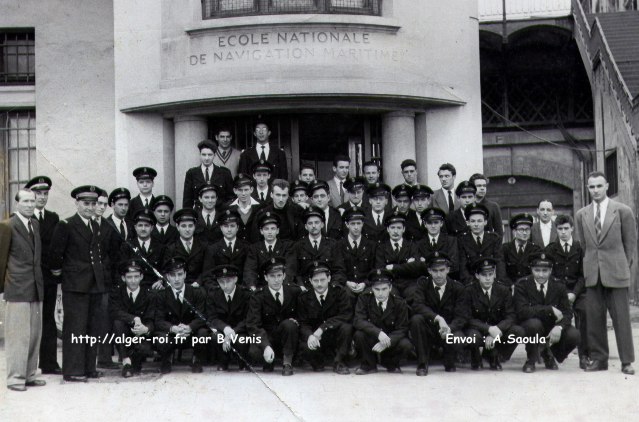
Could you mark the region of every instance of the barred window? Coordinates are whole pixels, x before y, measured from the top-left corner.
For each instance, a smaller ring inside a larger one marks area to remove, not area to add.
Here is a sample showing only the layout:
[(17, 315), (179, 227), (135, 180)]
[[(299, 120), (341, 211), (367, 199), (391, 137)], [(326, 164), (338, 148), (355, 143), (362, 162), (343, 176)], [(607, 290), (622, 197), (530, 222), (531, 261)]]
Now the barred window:
[(381, 15), (381, 0), (202, 0), (203, 19), (220, 18), (238, 16), (280, 14), (307, 13), (344, 14)]
[(0, 30), (0, 85), (31, 84), (35, 84), (35, 52), (34, 31), (4, 31)]
[(4, 169), (0, 182), (0, 190), (3, 194), (0, 200), (0, 212), (5, 216), (14, 210), (15, 203), (14, 197), (18, 189), (22, 186), (35, 174), (36, 166), (35, 110), (25, 110), (21, 111), (0, 111), (0, 139), (1, 145), (0, 168)]

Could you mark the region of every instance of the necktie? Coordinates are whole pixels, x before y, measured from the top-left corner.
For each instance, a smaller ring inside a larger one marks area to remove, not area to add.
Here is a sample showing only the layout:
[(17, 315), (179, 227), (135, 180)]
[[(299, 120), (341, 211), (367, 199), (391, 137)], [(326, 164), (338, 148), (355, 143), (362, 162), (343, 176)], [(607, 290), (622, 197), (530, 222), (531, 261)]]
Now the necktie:
[(434, 249), (435, 248), (437, 243), (435, 239), (436, 238), (431, 238), (431, 245)]
[(205, 167), (205, 182), (207, 182), (208, 183), (210, 179), (209, 170), (209, 168), (207, 167)]
[(148, 208), (149, 204), (149, 202), (148, 198), (146, 199), (145, 200), (145, 208)]
[(182, 299), (181, 294), (182, 290), (176, 290), (176, 300), (177, 300), (181, 303), (182, 303)]
[(476, 239), (477, 245), (481, 247), (481, 240), (480, 236), (476, 236)]
[(344, 196), (343, 183), (344, 182), (340, 181), (340, 185), (339, 189), (341, 201), (343, 204), (344, 200)]
[(353, 250), (356, 251), (357, 251), (358, 247), (358, 245), (357, 241), (354, 241), (353, 244)]
[(437, 293), (439, 299), (441, 299), (441, 287), (439, 286), (435, 286), (435, 289)]
[(271, 254), (273, 253), (273, 247), (272, 245), (268, 245), (268, 253)]
[(43, 220), (43, 211), (39, 211), (38, 214), (38, 219), (41, 223)]
[(394, 247), (395, 253), (399, 253), (400, 248), (399, 247), (399, 243), (395, 242), (394, 245)]
[(87, 224), (87, 226), (91, 233), (93, 233), (93, 229), (92, 222), (90, 219)]
[(32, 244), (33, 245), (35, 245), (35, 241), (34, 234), (31, 221), (29, 219), (28, 223), (28, 227), (29, 237)]
[(210, 228), (211, 227), (210, 214), (207, 214), (206, 221), (207, 228)]
[(450, 189), (448, 192), (448, 202), (449, 212), (453, 212), (454, 210), (454, 201)]
[(567, 253), (569, 252), (569, 245), (566, 243), (564, 243), (564, 252)]
[(147, 252), (146, 242), (142, 242), (141, 247), (142, 245), (142, 249), (145, 254), (147, 254), (148, 250)]
[(125, 226), (124, 225), (123, 220), (120, 220), (119, 229), (121, 236), (126, 238)]
[(601, 226), (600, 206), (600, 204), (596, 202), (595, 224), (595, 227), (597, 239), (598, 241), (600, 236), (602, 227)]
[(132, 303), (134, 301), (133, 298), (132, 292), (129, 292), (129, 298)]
[(275, 299), (278, 305), (281, 306), (282, 304), (281, 300), (280, 299), (280, 292), (276, 292), (275, 297)]
[(192, 242), (189, 241), (185, 242), (186, 250), (189, 255), (191, 251), (191, 243)]
[(544, 290), (545, 284), (540, 284), (539, 289), (539, 293), (540, 291), (541, 295), (545, 297), (545, 288)]
[(313, 243), (314, 243), (314, 248), (317, 252), (318, 248), (318, 243), (316, 239)]
[(231, 242), (229, 242), (228, 245), (227, 245), (231, 253), (233, 252), (233, 243)]
[(230, 304), (232, 300), (231, 296), (229, 295), (227, 295), (227, 303), (228, 303)]
[(264, 192), (260, 192), (260, 197), (262, 202), (265, 201), (265, 197)]
[(490, 295), (488, 290), (484, 290), (485, 297), (489, 300), (490, 300)]
[(384, 312), (383, 303), (384, 302), (379, 301), (378, 304), (379, 309), (382, 314)]
[(261, 148), (262, 150), (260, 154), (260, 160), (262, 160), (266, 161), (265, 149), (265, 145), (262, 145)]
[(381, 224), (381, 218), (380, 214), (377, 214), (377, 226), (381, 226), (382, 222)]
[(322, 307), (324, 306), (325, 302), (324, 295), (320, 295), (320, 303)]
[(518, 255), (521, 255), (523, 251), (523, 247), (519, 244), (517, 246), (517, 251)]
[(160, 230), (160, 233), (163, 237), (165, 234), (165, 230), (163, 226)]

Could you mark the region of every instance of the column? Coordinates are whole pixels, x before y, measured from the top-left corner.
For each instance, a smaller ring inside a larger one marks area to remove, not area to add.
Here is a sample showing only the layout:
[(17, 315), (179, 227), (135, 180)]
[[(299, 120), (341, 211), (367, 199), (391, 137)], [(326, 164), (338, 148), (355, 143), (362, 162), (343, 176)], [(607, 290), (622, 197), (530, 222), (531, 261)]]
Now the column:
[(403, 182), (400, 164), (404, 160), (409, 158), (416, 159), (415, 136), (415, 113), (406, 111), (397, 111), (385, 114), (382, 118), (382, 159), (384, 180), (391, 188)]
[(197, 147), (197, 144), (208, 137), (208, 126), (206, 118), (201, 116), (177, 116), (174, 118), (175, 158), (175, 193), (176, 191), (175, 203), (176, 209), (182, 208), (182, 203), (185, 172), (190, 168), (200, 164)]
[[(429, 173), (429, 169), (427, 157), (427, 124), (426, 113), (417, 113), (415, 119), (415, 133), (416, 155), (416, 159), (418, 175), (418, 181), (422, 184), (427, 184)], [(431, 188), (435, 189), (431, 185)]]

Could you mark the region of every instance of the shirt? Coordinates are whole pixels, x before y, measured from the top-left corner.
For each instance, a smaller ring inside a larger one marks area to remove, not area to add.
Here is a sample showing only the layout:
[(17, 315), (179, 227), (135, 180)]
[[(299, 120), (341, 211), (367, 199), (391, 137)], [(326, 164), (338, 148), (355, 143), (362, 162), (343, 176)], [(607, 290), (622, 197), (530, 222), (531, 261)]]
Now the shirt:
[(545, 246), (549, 244), (550, 243), (550, 239), (552, 227), (552, 221), (547, 222), (549, 223), (544, 223), (541, 221), (538, 222), (541, 224), (539, 224), (543, 242)]
[(117, 217), (113, 214), (112, 213), (111, 217), (118, 232), (119, 232), (121, 222), (124, 227), (124, 233), (121, 233), (122, 236), (127, 237), (128, 233), (127, 230), (127, 226), (125, 221)]
[[(609, 204), (609, 198), (607, 197), (599, 204), (600, 212), (600, 220), (602, 228), (604, 223), (608, 204)], [(593, 219), (596, 214), (597, 208), (597, 204), (593, 202)]]
[(322, 300), (321, 300), (320, 296), (323, 296), (325, 301), (327, 296), (328, 290), (326, 290), (326, 291), (320, 294), (315, 291), (315, 295), (319, 303), (322, 304)]
[(171, 285), (171, 289), (174, 297), (177, 297), (180, 302), (183, 302), (184, 296), (185, 286), (186, 285), (182, 286), (181, 291), (179, 297), (177, 296), (177, 292)]
[(573, 241), (572, 237), (567, 241), (560, 241), (560, 245), (562, 250), (565, 250), (565, 246), (567, 243), (569, 247), (569, 251), (572, 247)]
[(207, 225), (207, 217), (211, 216), (210, 217), (210, 223), (212, 227), (215, 223), (215, 211), (209, 213), (204, 210), (202, 210), (203, 221), (205, 225), (206, 223)]
[(278, 291), (276, 291), (268, 287), (269, 290), (274, 299), (277, 301), (276, 294), (277, 293), (279, 293), (279, 300), (283, 305), (284, 299), (284, 295), (283, 288), (282, 288)]
[(491, 297), (492, 297), (492, 286), (487, 290), (486, 290), (482, 288), (482, 292), (485, 294), (488, 293), (488, 296)]
[(145, 241), (142, 240), (138, 238), (138, 242), (141, 247), (146, 251), (148, 251), (150, 246), (150, 240), (148, 239)]
[(267, 252), (268, 251), (270, 246), (271, 247), (273, 251), (275, 248), (275, 244), (276, 246), (277, 241), (274, 242), (270, 244), (265, 240), (264, 242), (266, 247)]
[[(386, 311), (385, 310), (387, 306), (388, 298), (386, 300), (382, 301), (381, 300), (382, 307), (382, 311)], [(377, 305), (379, 308), (380, 301), (378, 300), (376, 300)]]
[(181, 241), (185, 249), (186, 250), (188, 251), (193, 249), (194, 238), (192, 238), (188, 240), (189, 245), (187, 248), (187, 240), (184, 239), (180, 237), (180, 241)]
[(401, 249), (403, 244), (403, 237), (401, 240), (395, 241), (391, 239), (390, 242), (393, 249), (394, 251), (395, 249), (395, 244), (398, 244), (398, 248)]
[(36, 218), (40, 220), (43, 220), (45, 217), (45, 208), (40, 209), (35, 209), (34, 216)]
[(445, 283), (441, 286), (438, 286), (433, 280), (433, 287), (437, 293), (437, 288), (439, 287), (439, 291), (438, 291), (440, 300), (443, 297), (446, 286), (447, 283)]
[[(213, 174), (214, 168), (215, 167), (214, 164), (212, 164), (208, 167), (209, 177), (209, 183), (211, 179)], [(202, 174), (205, 181), (206, 181), (206, 171), (207, 167), (206, 166), (202, 164), (201, 167)]]
[(231, 302), (233, 300), (235, 292), (236, 292), (237, 287), (235, 286), (232, 292), (229, 294), (224, 293), (225, 300), (228, 301), (228, 296), (232, 297), (231, 298)]
[(473, 239), (476, 242), (478, 236), (480, 240), (483, 246), (483, 239), (485, 232), (481, 232), (483, 233), (480, 235), (476, 235), (471, 232)]
[(164, 230), (165, 235), (168, 230), (169, 224), (162, 226), (158, 224), (157, 223), (156, 228), (160, 234), (162, 231), (163, 228)]
[(318, 247), (318, 250), (321, 245), (322, 237), (321, 235), (315, 239), (313, 239), (309, 234), (308, 238), (310, 242), (312, 247), (315, 247), (315, 242), (317, 242), (317, 249)]
[(544, 288), (544, 297), (545, 297), (548, 291), (548, 282), (546, 282), (542, 284), (538, 282), (535, 280), (536, 285), (538, 292), (540, 288), (543, 284)]
[(134, 303), (140, 291), (140, 288), (138, 288), (134, 291), (131, 291), (127, 286), (127, 296), (131, 297), (130, 296), (132, 295)]
[(28, 224), (30, 220), (31, 219), (28, 219), (18, 212), (16, 212), (15, 215), (18, 216), (18, 217), (23, 224), (27, 231), (27, 232), (29, 231), (29, 227)]
[(373, 220), (377, 226), (378, 218), (379, 216), (379, 220), (383, 226), (384, 222), (384, 211), (380, 212), (382, 213), (377, 213), (374, 211), (372, 211)]
[(429, 234), (428, 236), (429, 238), (429, 242), (432, 244), (437, 244), (438, 239), (439, 235), (435, 237), (434, 237)]
[[(256, 146), (255, 146), (258, 158), (262, 156), (261, 155), (262, 151), (264, 151), (265, 157), (267, 161), (268, 161), (270, 150), (270, 145), (268, 141), (264, 144), (256, 143)], [(263, 146), (266, 148), (262, 149), (262, 147)]]
[(140, 198), (143, 205), (145, 205), (147, 200), (150, 207), (152, 200), (152, 195), (147, 196), (143, 196), (140, 192)]
[[(78, 214), (80, 217), (85, 226), (87, 226), (88, 229), (89, 220), (83, 217), (79, 214)], [(90, 229), (93, 231), (93, 228)], [(18, 214), (20, 213), (15, 213)]]
[(361, 244), (361, 240), (362, 240), (361, 235), (360, 238), (356, 240), (349, 234), (348, 237), (349, 244), (354, 248), (355, 246), (355, 241), (357, 244), (358, 249)]

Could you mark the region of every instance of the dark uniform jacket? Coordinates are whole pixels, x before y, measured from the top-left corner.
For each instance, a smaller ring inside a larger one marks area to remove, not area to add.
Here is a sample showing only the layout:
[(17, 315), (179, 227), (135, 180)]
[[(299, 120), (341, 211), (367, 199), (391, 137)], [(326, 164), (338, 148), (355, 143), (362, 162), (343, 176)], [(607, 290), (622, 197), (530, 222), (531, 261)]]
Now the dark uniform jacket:
[[(572, 306), (567, 297), (567, 291), (565, 285), (560, 281), (551, 276), (546, 284), (545, 290), (546, 290), (545, 296), (537, 289), (537, 285), (532, 275), (531, 275), (519, 280), (515, 287), (514, 300), (515, 307), (519, 321), (524, 321), (533, 318), (541, 320), (545, 327), (552, 327), (556, 325), (560, 325), (565, 329), (571, 325), (572, 315)], [(557, 322), (551, 307), (556, 308), (563, 313), (563, 318)]]
[(198, 218), (196, 222), (195, 227), (194, 237), (197, 237), (211, 244), (216, 242), (222, 238), (223, 236), (221, 229), (216, 220), (217, 216), (219, 215), (219, 211), (216, 211), (214, 216), (211, 217), (211, 224), (207, 227), (206, 221), (201, 210), (198, 213)]
[(233, 205), (229, 204), (223, 209), (235, 210), (240, 214), (241, 218), (237, 235), (237, 237), (247, 241), (247, 242), (252, 243), (256, 242), (261, 239), (261, 235), (257, 226), (257, 217), (264, 205), (258, 204), (252, 204), (245, 223), (244, 220), (245, 215), (241, 213), (237, 204)]
[(555, 262), (553, 266), (552, 273), (553, 277), (564, 282), (569, 293), (573, 293), (577, 297), (585, 293), (585, 280), (583, 274), (583, 250), (579, 242), (573, 239), (572, 245), (567, 254), (563, 249), (559, 240), (550, 243), (545, 249), (546, 253), (552, 257)]
[(505, 264), (507, 279), (501, 281), (509, 286), (510, 286), (521, 278), (531, 274), (530, 260), (530, 256), (535, 253), (541, 252), (542, 248), (530, 241), (527, 242), (522, 253), (518, 255), (516, 242), (514, 239), (513, 241), (503, 244), (502, 248)]
[[(269, 142), (269, 154), (267, 158), (268, 162), (273, 165), (273, 171), (270, 179), (281, 179), (288, 180), (288, 169), (286, 155), (284, 151), (276, 146), (273, 142)], [(260, 160), (258, 151), (257, 149), (258, 145), (256, 145), (243, 151), (240, 156), (238, 173), (243, 173), (248, 175), (252, 174), (252, 165)]]
[[(378, 225), (371, 207), (365, 211), (364, 227), (363, 230), (363, 235), (369, 239), (377, 243), (381, 243), (389, 238), (383, 219), (382, 218), (381, 224)], [(388, 216), (391, 211), (385, 210), (384, 215), (384, 219)]]
[(301, 341), (307, 341), (309, 336), (318, 328), (322, 329), (324, 333), (330, 330), (334, 330), (338, 328), (343, 324), (348, 324), (352, 320), (353, 312), (351, 302), (347, 293), (342, 286), (329, 285), (328, 290), (324, 293), (325, 297), (324, 307), (321, 305), (313, 288), (299, 295), (297, 308), (300, 327)]
[(265, 193), (264, 194), (264, 199), (262, 199), (260, 194), (258, 190), (256, 186), (251, 194), (251, 197), (255, 200), (263, 207), (267, 205), (269, 205), (273, 203), (271, 196), (272, 191), (272, 187), (269, 185)]
[[(138, 195), (131, 199), (127, 213), (126, 220), (132, 221), (136, 213), (141, 210), (147, 208), (139, 195)], [(151, 199), (149, 199), (149, 208), (154, 198), (154, 195), (151, 195)]]
[[(153, 269), (154, 267), (161, 275), (165, 251), (165, 246), (155, 239), (151, 238), (146, 251), (143, 250), (137, 237), (128, 243), (123, 243), (120, 250), (120, 256), (121, 260), (137, 259), (143, 261), (143, 279), (141, 283), (141, 287), (149, 287), (160, 278)], [(143, 257), (146, 261), (140, 259)]]
[[(186, 173), (185, 177), (183, 193), (183, 208), (194, 208), (196, 205), (199, 209), (199, 190), (201, 186), (205, 184), (205, 178), (200, 165), (189, 169)], [(230, 172), (227, 168), (212, 164), (211, 166), (212, 170), (209, 180), (212, 184), (216, 185), (222, 188), (223, 193), (220, 194), (217, 201), (221, 203), (232, 198), (233, 194), (233, 179)]]
[(458, 237), (470, 231), (464, 214), (462, 208), (453, 210), (455, 211), (447, 215), (446, 228), (447, 233), (451, 236)]
[(368, 275), (371, 270), (375, 269), (375, 255), (376, 243), (362, 236), (359, 238), (357, 250), (353, 249), (347, 234), (345, 237), (338, 241), (337, 247), (340, 255), (343, 257), (346, 280), (359, 283), (363, 282), (369, 285), (368, 279)]
[(38, 220), (40, 229), (41, 249), (41, 266), (45, 285), (55, 285), (61, 281), (60, 277), (53, 276), (50, 271), (50, 256), (51, 242), (54, 230), (59, 221), (59, 217), (57, 213), (44, 209), (44, 216), (42, 221)]
[[(286, 259), (291, 259), (293, 243), (291, 241), (281, 240), (278, 239), (273, 247), (273, 251), (269, 252), (264, 241), (259, 241), (250, 245), (248, 248), (244, 265), (243, 278), (243, 284), (248, 287), (256, 287), (264, 284), (263, 278), (259, 273), (261, 266), (274, 257), (282, 257)], [(290, 266), (291, 265), (287, 265), (286, 272), (286, 281), (290, 283), (295, 283), (295, 274)]]
[(354, 328), (364, 332), (368, 335), (377, 338), (381, 330), (391, 338), (391, 347), (396, 346), (402, 338), (407, 336), (409, 326), (408, 307), (404, 299), (392, 292), (390, 294), (387, 301), (386, 308), (383, 313), (380, 310), (373, 291), (364, 291), (358, 298), (355, 310), (354, 323)]
[(172, 288), (168, 287), (163, 290), (158, 291), (155, 296), (155, 330), (164, 333), (168, 333), (173, 325), (185, 324), (190, 326), (193, 334), (199, 329), (205, 327), (206, 323), (201, 317), (206, 318), (205, 314), (206, 308), (206, 298), (205, 291), (200, 288), (196, 288), (185, 284), (183, 288), (184, 301), (180, 302), (174, 295)]
[(116, 321), (121, 321), (132, 327), (134, 324), (134, 318), (139, 317), (142, 323), (149, 329), (149, 333), (154, 332), (155, 304), (152, 293), (141, 286), (134, 303), (130, 299), (126, 284), (122, 284), (111, 291), (109, 299), (109, 311), (111, 320)]
[(491, 257), (497, 261), (497, 281), (506, 280), (506, 274), (503, 256), (502, 243), (502, 239), (494, 233), (485, 232), (482, 241), (481, 246), (477, 245), (474, 235), (470, 231), (466, 234), (461, 236), (457, 239), (459, 249), (460, 269), (460, 281), (465, 284), (469, 284), (475, 280), (471, 266), (477, 259), (482, 258)]
[(233, 250), (231, 251), (227, 243), (227, 240), (223, 238), (215, 243), (208, 245), (204, 256), (203, 271), (203, 275), (217, 266), (224, 264), (231, 264), (236, 266), (239, 270), (238, 282), (242, 284), (244, 266), (249, 247), (250, 247), (249, 243), (236, 237), (236, 238), (233, 242)]
[(176, 227), (169, 224), (165, 229), (164, 235), (162, 235), (155, 225), (153, 229), (151, 235), (152, 238), (157, 240), (165, 246), (170, 244), (179, 239), (179, 233)]
[(486, 297), (482, 288), (477, 280), (476, 280), (469, 285), (465, 286), (460, 307), (461, 315), (467, 322), (467, 328), (477, 329), (482, 335), (488, 335), (488, 330), (490, 326), (497, 326), (502, 332), (506, 332), (510, 327), (516, 323), (516, 315), (512, 298), (512, 293), (510, 288), (498, 282), (493, 283), (492, 287), (490, 300)]
[(121, 240), (129, 240), (133, 239), (136, 235), (134, 224), (130, 221), (125, 218), (124, 223), (126, 227), (126, 236), (121, 235), (119, 230), (119, 226), (116, 227), (115, 221), (111, 215), (103, 220), (111, 226), (116, 232), (116, 236)]
[(340, 214), (338, 211), (332, 208), (329, 208), (329, 219), (325, 223), (325, 227), (322, 232), (323, 236), (326, 236), (332, 239), (338, 240), (342, 238), (343, 236), (344, 225)]
[(428, 233), (426, 227), (419, 221), (416, 210), (410, 210), (407, 214), (406, 225), (406, 234), (408, 234), (408, 238), (416, 242), (422, 240)]
[(411, 306), (413, 314), (419, 314), (424, 316), (429, 323), (436, 324), (434, 318), (439, 315), (443, 317), (453, 332), (463, 329), (466, 323), (461, 310), (464, 287), (461, 283), (448, 277), (441, 300), (439, 294), (435, 289), (431, 278), (423, 276), (417, 280), (417, 288), (414, 293), (412, 305)]
[(322, 237), (317, 250), (316, 251), (307, 235), (293, 244), (288, 266), (295, 276), (296, 282), (300, 287), (306, 285), (310, 290), (310, 286), (306, 272), (310, 264), (314, 261), (320, 261), (328, 264), (331, 269), (331, 281), (336, 284), (344, 285), (346, 281), (343, 256), (339, 253), (338, 242), (328, 237)]
[(449, 276), (454, 279), (458, 279), (456, 277), (459, 271), (459, 249), (456, 237), (448, 235), (444, 233), (440, 233), (434, 246), (431, 243), (430, 236), (426, 233), (420, 242), (417, 243), (418, 253), (421, 258), (426, 258), (430, 255), (436, 252), (445, 253), (449, 258), (451, 262), (450, 272)]
[(499, 205), (495, 202), (484, 198), (481, 202), (477, 202), (478, 204), (482, 204), (488, 209), (489, 213), (485, 230), (488, 232), (493, 232), (503, 239), (503, 225), (501, 213)]
[[(280, 218), (281, 224), (279, 230), (278, 238), (285, 240), (298, 240), (306, 233), (304, 227), (302, 220), (304, 209), (300, 206), (289, 201), (282, 209), (275, 208), (272, 203), (265, 206), (260, 210), (260, 213), (270, 212), (276, 215)], [(257, 221), (256, 219), (252, 231), (255, 233), (252, 238), (255, 242), (260, 239), (259, 228), (257, 225)]]
[(407, 263), (409, 259), (418, 259), (418, 252), (416, 244), (406, 239), (403, 239), (401, 247), (398, 253), (395, 251), (393, 243), (389, 238), (377, 246), (376, 251), (375, 268), (384, 268), (389, 264), (398, 265)]
[(172, 258), (177, 257), (183, 258), (186, 262), (186, 284), (191, 284), (194, 282), (199, 282), (203, 271), (204, 257), (208, 244), (193, 236), (191, 247), (191, 253), (187, 252), (180, 238), (176, 241), (166, 247), (163, 260), (164, 261), (163, 266)]
[(207, 298), (207, 313), (210, 326), (222, 333), (225, 327), (229, 326), (237, 333), (247, 333), (246, 322), (246, 318), (248, 310), (251, 293), (250, 289), (237, 285), (231, 303), (229, 304), (223, 290), (219, 288), (209, 291)]
[(275, 330), (282, 321), (289, 319), (297, 320), (297, 309), (298, 297), (302, 290), (297, 286), (286, 283), (282, 285), (283, 293), (283, 301), (282, 305), (278, 305), (269, 288), (265, 286), (257, 289), (250, 298), (248, 314), (246, 320), (247, 329), (249, 334), (261, 337), (261, 345), (264, 347), (270, 346), (270, 341), (267, 334)]

